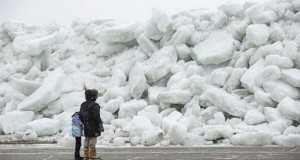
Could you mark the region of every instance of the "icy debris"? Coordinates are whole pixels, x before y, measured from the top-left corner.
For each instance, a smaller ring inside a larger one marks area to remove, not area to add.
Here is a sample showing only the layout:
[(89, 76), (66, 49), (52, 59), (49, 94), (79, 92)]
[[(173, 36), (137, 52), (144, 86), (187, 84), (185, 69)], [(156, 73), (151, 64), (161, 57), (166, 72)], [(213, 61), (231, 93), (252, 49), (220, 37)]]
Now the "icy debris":
[(119, 110), (120, 106), (120, 105), (124, 103), (124, 99), (121, 97), (117, 97), (119, 98), (113, 99), (107, 102), (104, 106), (104, 110), (108, 111), (112, 113), (114, 113)]
[(131, 117), (129, 118), (131, 118), (135, 116), (136, 114), (137, 116), (138, 111), (142, 110), (144, 108), (148, 105), (146, 101), (144, 100), (131, 100), (131, 101), (121, 104), (119, 111), (119, 115), (117, 115), (121, 118)]
[(34, 117), (34, 112), (30, 111), (19, 111), (15, 110), (15, 111), (5, 113), (5, 114), (0, 116), (0, 125), (1, 125), (3, 130), (5, 134), (11, 134), (15, 132), (18, 128), (27, 123), (32, 121)]
[(252, 125), (259, 124), (266, 121), (266, 119), (263, 113), (260, 112), (256, 110), (250, 110), (252, 111), (248, 111), (245, 115), (244, 120), (248, 125)]
[[(232, 57), (234, 49), (234, 45), (233, 44), (234, 40), (230, 34), (226, 32), (222, 31), (218, 32), (213, 32), (202, 42), (197, 45), (193, 48), (193, 59), (199, 63), (204, 65), (213, 64), (218, 64), (224, 62), (228, 60)], [(215, 47), (210, 47), (210, 46), (214, 46)]]
[(279, 55), (269, 55), (265, 57), (265, 66), (268, 66), (275, 65), (281, 68), (291, 68), (295, 65), (294, 64), (293, 60), (288, 57), (284, 57)]
[(172, 90), (164, 91), (158, 94), (158, 98), (159, 102), (174, 104), (185, 104), (189, 102), (191, 100), (192, 96), (191, 92), (187, 91), (189, 90), (185, 90), (175, 89), (177, 90)]
[(270, 33), (270, 32), (267, 25), (263, 24), (255, 24), (248, 26), (248, 27), (246, 31), (246, 38), (252, 43), (258, 46), (259, 45), (266, 43), (269, 37)]
[(211, 86), (205, 91), (204, 96), (209, 102), (217, 106), (222, 110), (230, 114), (238, 117), (244, 117), (248, 108), (252, 108), (247, 103), (241, 100), (225, 91), (221, 89), (214, 87)]
[(174, 34), (171, 39), (167, 44), (168, 45), (174, 45), (179, 44), (186, 43), (195, 31), (195, 27), (192, 25), (186, 25), (179, 27)]
[(298, 102), (289, 97), (284, 97), (286, 98), (282, 99), (278, 105), (278, 109), (282, 115), (286, 117), (287, 118), (300, 122), (300, 102)]
[(35, 131), (38, 136), (49, 136), (57, 134), (59, 131), (59, 122), (60, 121), (47, 118), (43, 118), (43, 119), (34, 120), (34, 121), (28, 123), (21, 127), (20, 126), (20, 130), (25, 130), (25, 131), (30, 129)]
[(272, 140), (272, 137), (270, 132), (262, 131), (258, 131), (260, 132), (254, 132), (242, 133), (234, 135), (231, 138), (231, 143), (234, 145), (240, 145), (251, 146), (255, 146), (270, 145)]
[(275, 136), (272, 140), (272, 142), (278, 145), (289, 146), (299, 146), (300, 144), (300, 135), (298, 134), (291, 134), (287, 135), (280, 135), (276, 137)]
[(204, 136), (206, 140), (215, 140), (221, 138), (230, 138), (233, 134), (234, 132), (231, 126), (229, 125), (207, 125), (203, 127), (204, 131)]
[[(70, 136), (71, 124), (71, 115), (78, 111), (84, 99), (84, 89), (97, 89), (99, 93), (100, 114), (103, 121), (105, 130), (99, 138), (98, 144), (110, 146), (167, 146), (171, 145), (192, 146), (219, 144), (226, 145), (281, 145), (288, 146), (299, 145), (299, 124), (300, 72), (300, 58), (298, 50), (300, 46), (299, 14), (300, 4), (297, 0), (280, 0), (276, 2), (260, 3), (246, 2), (243, 6), (230, 3), (223, 4), (217, 11), (194, 9), (171, 16), (159, 10), (153, 9), (152, 18), (144, 24), (121, 24), (111, 20), (96, 20), (88, 22), (77, 20), (68, 28), (55, 21), (41, 26), (33, 26), (17, 22), (0, 20), (0, 134), (12, 134), (16, 139), (33, 140), (38, 136), (53, 135), (59, 139), (58, 145), (74, 146), (74, 138)], [(28, 112), (17, 110), (29, 110)]]
[(171, 64), (175, 63), (177, 60), (177, 56), (175, 48), (171, 46), (168, 46), (161, 49), (154, 53), (153, 54), (149, 60), (148, 59), (147, 65), (145, 69), (145, 75), (147, 79), (148, 82), (151, 83), (155, 82), (167, 75), (170, 71)]
[(270, 94), (270, 96), (274, 101), (279, 102), (284, 98), (287, 96), (295, 99), (299, 98), (300, 94), (300, 91), (296, 88), (291, 86), (283, 81), (279, 80), (275, 81), (269, 81), (264, 83), (263, 88), (266, 92)]
[(13, 78), (12, 80), (12, 84), (13, 88), (22, 93), (26, 95), (27, 96), (29, 96), (37, 90), (41, 85), (41, 83), (34, 81), (30, 81), (26, 80), (18, 79)]
[(283, 70), (282, 73), (282, 79), (286, 82), (287, 82), (294, 87), (296, 87), (300, 88), (300, 70), (298, 69), (286, 69), (288, 70)]
[(137, 99), (141, 97), (146, 89), (148, 84), (147, 83), (145, 75), (143, 69), (142, 64), (138, 63), (136, 63), (136, 64), (132, 69), (129, 75), (129, 79), (128, 81), (130, 89), (129, 90), (132, 97)]
[(23, 140), (28, 141), (36, 140), (38, 138), (37, 133), (33, 130), (28, 130), (25, 132), (24, 133), (22, 137)]
[(255, 85), (259, 87), (263, 86), (264, 83), (268, 81), (277, 80), (281, 77), (281, 72), (280, 68), (277, 67), (277, 66), (271, 65), (273, 66), (269, 66), (265, 68), (259, 72), (255, 79)]
[(18, 106), (18, 110), (30, 110), (35, 112), (39, 111), (44, 108), (48, 106), (47, 105), (55, 100), (60, 97), (60, 92), (63, 86), (66, 79), (65, 75), (61, 69), (57, 69), (49, 74), (49, 77), (45, 79), (41, 87), (40, 87), (32, 94), (21, 102)]

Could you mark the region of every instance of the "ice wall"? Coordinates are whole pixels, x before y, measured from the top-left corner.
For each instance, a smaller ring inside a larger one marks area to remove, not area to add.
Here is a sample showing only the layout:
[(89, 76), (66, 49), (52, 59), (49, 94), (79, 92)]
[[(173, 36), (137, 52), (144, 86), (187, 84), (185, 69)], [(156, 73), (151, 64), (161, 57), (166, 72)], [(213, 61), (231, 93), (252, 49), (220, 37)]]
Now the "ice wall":
[(220, 6), (217, 11), (200, 10), (190, 10), (171, 16), (154, 9), (152, 18), (146, 24), (121, 24), (112, 20), (98, 20), (87, 22), (76, 20), (69, 26), (64, 26), (55, 21), (40, 26), (0, 19), (0, 134), (23, 135), (23, 140), (30, 140), (39, 136), (47, 136), (56, 135), (60, 144), (71, 144), (70, 130), (71, 116), (74, 112), (79, 110), (80, 105), (84, 100), (84, 90), (93, 88), (99, 90), (100, 96), (97, 101), (101, 107), (101, 117), (104, 122), (105, 131), (99, 139), (99, 144), (121, 146), (130, 145), (159, 146), (178, 145), (187, 146), (219, 144), (246, 145), (268, 145), (273, 144), (289, 146), (300, 145), (300, 19), (300, 2), (296, 0), (283, 0), (259, 4), (247, 2), (242, 5), (227, 3)]

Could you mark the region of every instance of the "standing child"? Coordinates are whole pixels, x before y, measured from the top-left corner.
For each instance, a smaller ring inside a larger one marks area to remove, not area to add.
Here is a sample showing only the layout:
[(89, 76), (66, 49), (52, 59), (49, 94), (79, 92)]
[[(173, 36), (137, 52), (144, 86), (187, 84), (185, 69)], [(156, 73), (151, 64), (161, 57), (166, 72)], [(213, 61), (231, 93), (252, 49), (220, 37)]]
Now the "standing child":
[(76, 143), (75, 147), (75, 151), (74, 156), (75, 154), (75, 160), (83, 160), (82, 156), (81, 158), (80, 156), (81, 140), (81, 136), (83, 136), (83, 124), (79, 117), (79, 112), (75, 112), (72, 116), (72, 136), (75, 137)]

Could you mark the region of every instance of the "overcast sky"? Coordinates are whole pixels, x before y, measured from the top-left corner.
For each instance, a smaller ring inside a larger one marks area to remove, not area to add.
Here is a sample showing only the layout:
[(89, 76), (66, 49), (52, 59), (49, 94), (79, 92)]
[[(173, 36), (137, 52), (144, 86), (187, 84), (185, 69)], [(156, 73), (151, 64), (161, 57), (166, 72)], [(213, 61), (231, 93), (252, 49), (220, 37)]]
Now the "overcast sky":
[[(160, 9), (171, 15), (187, 9), (204, 8), (215, 9), (226, 1), (224, 0), (0, 0), (0, 16), (6, 20), (17, 20), (26, 21), (29, 23), (36, 24), (45, 23), (57, 18), (63, 21), (67, 24), (76, 18), (79, 18), (86, 21), (102, 18), (112, 18), (121, 21), (127, 22), (142, 21), (142, 22), (148, 20), (151, 16), (151, 8), (155, 8)], [(228, 0), (232, 2), (242, 3), (248, 0)], [(259, 0), (263, 2), (267, 0)], [(260, 1), (258, 0), (250, 0), (253, 1)]]

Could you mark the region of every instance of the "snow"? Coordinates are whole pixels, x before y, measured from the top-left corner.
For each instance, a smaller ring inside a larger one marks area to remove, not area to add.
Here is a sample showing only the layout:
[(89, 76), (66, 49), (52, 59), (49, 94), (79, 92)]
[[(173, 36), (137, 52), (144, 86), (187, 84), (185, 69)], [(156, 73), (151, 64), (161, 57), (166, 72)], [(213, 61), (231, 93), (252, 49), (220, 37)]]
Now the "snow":
[(300, 89), (300, 55), (299, 4), (294, 0), (282, 0), (263, 4), (247, 3), (243, 5), (228, 3), (223, 4), (215, 11), (196, 9), (186, 11), (171, 15), (159, 9), (152, 9), (152, 18), (145, 23), (122, 23), (108, 19), (88, 21), (76, 20), (69, 26), (62, 25), (58, 20), (44, 25), (33, 25), (22, 22), (0, 20), (0, 133), (28, 141), (36, 140), (46, 136), (55, 137), (60, 145), (74, 146), (74, 139), (70, 134), (72, 113), (79, 111), (81, 103), (85, 100), (84, 89), (97, 89), (99, 93), (100, 115), (104, 123), (105, 130), (99, 138), (98, 144), (109, 146), (193, 146), (217, 144), (230, 145), (272, 145), (295, 146), (299, 145)]

